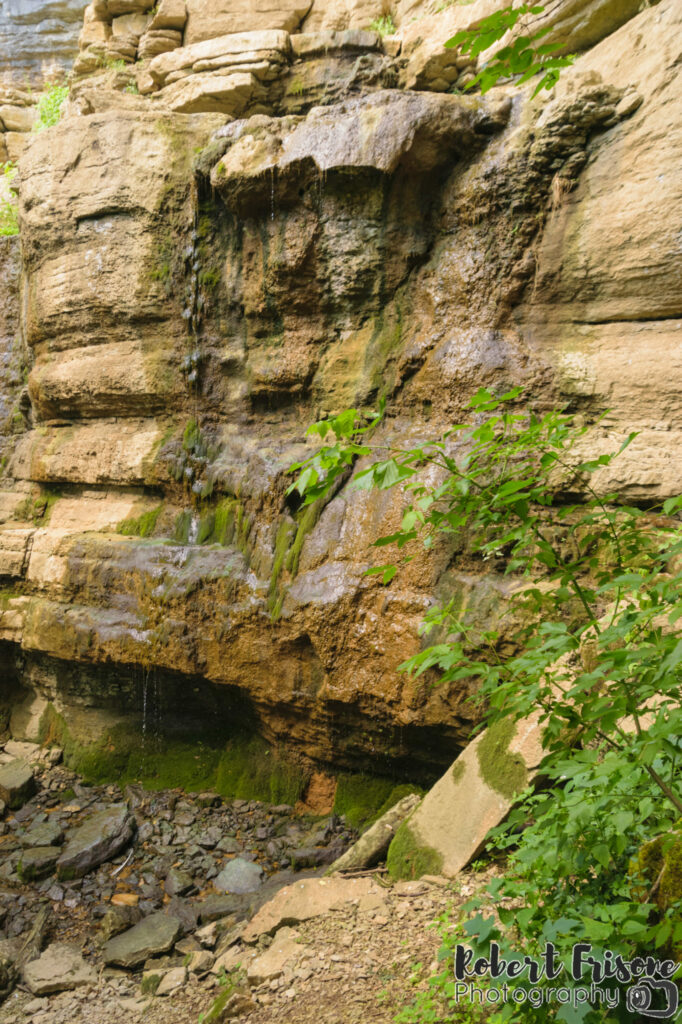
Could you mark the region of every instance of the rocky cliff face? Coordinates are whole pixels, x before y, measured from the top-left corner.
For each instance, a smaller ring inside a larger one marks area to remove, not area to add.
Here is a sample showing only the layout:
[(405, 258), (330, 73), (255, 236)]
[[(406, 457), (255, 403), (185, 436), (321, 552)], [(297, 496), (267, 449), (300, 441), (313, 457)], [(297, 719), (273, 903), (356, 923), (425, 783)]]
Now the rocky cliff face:
[[(609, 3), (558, 5), (588, 49), (548, 97), (501, 89), (484, 98), (448, 93), (468, 62), (413, 35), (418, 24), (441, 40), (492, 6), (483, 2), (445, 12), (442, 25), (415, 3), (397, 5), (397, 38), (366, 31), (381, 3), (243, 5), (161, 4), (156, 11), (111, 1), (88, 7), (67, 118), (29, 143), (20, 163), (21, 289), (17, 291), (17, 243), (4, 246), (0, 306), (2, 445), (0, 659), (28, 696), (15, 715), (15, 726), (30, 735), (49, 700), (84, 738), (141, 715), (151, 667), (159, 706), (170, 724), (243, 721), (319, 764), (429, 778), (468, 739), (475, 716), (465, 688), (410, 681), (396, 667), (418, 648), (417, 624), (434, 596), (457, 593), (475, 616), (496, 622), (504, 613), (505, 579), (444, 549), (417, 559), (385, 589), (363, 573), (377, 558), (370, 545), (399, 515), (399, 495), (368, 495), (343, 485), (326, 507), (303, 511), (285, 497), (288, 464), (310, 449), (304, 428), (323, 414), (387, 398), (389, 415), (379, 437), (419, 438), (440, 430), (479, 386), (523, 385), (546, 402), (565, 402), (591, 420), (610, 408), (602, 429), (609, 444), (636, 428), (639, 438), (600, 483), (636, 501), (655, 501), (679, 490), (680, 282), (675, 208), (678, 203), (679, 4), (667, 0), (639, 14)], [(128, 68), (97, 66), (117, 52)]]
[(70, 67), (78, 48), (78, 38), (82, 23), (82, 4), (77, 0), (2, 0), (0, 6), (0, 81), (24, 84), (40, 85), (46, 75), (51, 76)]

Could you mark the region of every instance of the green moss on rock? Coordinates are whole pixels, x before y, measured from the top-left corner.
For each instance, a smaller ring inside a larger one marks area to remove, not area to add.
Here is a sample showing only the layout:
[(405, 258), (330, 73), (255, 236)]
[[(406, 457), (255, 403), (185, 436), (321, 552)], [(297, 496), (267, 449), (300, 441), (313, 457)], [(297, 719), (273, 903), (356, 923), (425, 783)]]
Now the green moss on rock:
[(163, 505), (159, 505), (158, 507), (140, 515), (139, 517), (126, 519), (119, 523), (115, 531), (122, 535), (146, 538), (153, 535), (157, 521), (163, 509)]
[(333, 812), (339, 815), (344, 815), (348, 824), (355, 829), (364, 830), (405, 796), (411, 793), (417, 793), (421, 795), (423, 791), (418, 787), (407, 784), (396, 784), (394, 780), (362, 774), (345, 773), (338, 777)]
[(510, 717), (496, 722), (485, 731), (477, 748), (477, 754), (481, 776), (489, 787), (510, 800), (523, 791), (528, 781), (528, 770), (520, 754), (510, 752), (509, 747), (516, 731), (516, 724)]
[(179, 788), (192, 792), (214, 790), (227, 799), (254, 799), (272, 803), (296, 803), (305, 789), (309, 777), (304, 769), (253, 735), (231, 737), (227, 743), (218, 739), (193, 738), (151, 739), (143, 747), (139, 733), (126, 723), (112, 727), (97, 741), (83, 744), (74, 738), (65, 719), (49, 704), (40, 719), (39, 740), (46, 745), (55, 743), (63, 748), (65, 763), (91, 784), (116, 782), (121, 785), (135, 782), (150, 790)]
[(438, 874), (442, 872), (443, 860), (442, 855), (433, 848), (419, 843), (407, 820), (398, 829), (390, 845), (387, 857), (387, 866), (389, 874), (393, 879), (415, 879), (427, 874)]

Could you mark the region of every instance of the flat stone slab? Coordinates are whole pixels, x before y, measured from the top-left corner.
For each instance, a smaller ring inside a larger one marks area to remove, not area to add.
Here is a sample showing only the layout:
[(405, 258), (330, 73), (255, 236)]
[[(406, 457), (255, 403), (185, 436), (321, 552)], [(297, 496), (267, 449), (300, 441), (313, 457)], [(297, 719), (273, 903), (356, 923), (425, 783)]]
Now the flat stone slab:
[(38, 847), (57, 846), (62, 843), (64, 835), (63, 827), (56, 821), (48, 820), (48, 821), (35, 825), (26, 832), (17, 836), (22, 846), (27, 847)]
[(302, 956), (304, 949), (297, 941), (299, 932), (291, 928), (284, 927), (278, 932), (271, 946), (264, 952), (247, 965), (247, 978), (251, 986), (255, 986), (278, 979), (283, 973), (285, 968), (295, 959)]
[(73, 989), (87, 985), (95, 985), (97, 981), (97, 973), (82, 957), (78, 948), (67, 943), (56, 943), (49, 946), (38, 959), (27, 963), (23, 970), (24, 981), (34, 995), (41, 996)]
[(214, 880), (214, 887), (220, 891), (239, 895), (254, 892), (261, 887), (264, 875), (263, 869), (259, 865), (241, 858), (235, 858), (228, 863)]
[(389, 848), (387, 862), (391, 877), (407, 879), (436, 874), (452, 878), (476, 857), (485, 844), (489, 831), (505, 819), (519, 794), (531, 779), (544, 754), (541, 742), (542, 730), (538, 715), (514, 723), (506, 720), (495, 724), (478, 735), (462, 752), (453, 764), (427, 794), (419, 806), (399, 828)]
[(337, 907), (356, 902), (369, 895), (383, 895), (384, 890), (371, 878), (360, 878), (348, 879), (337, 876), (323, 879), (306, 879), (281, 889), (274, 898), (262, 907), (247, 926), (242, 939), (248, 943), (255, 943), (262, 934), (274, 934), (282, 926), (295, 924), (322, 915)]
[(16, 759), (0, 767), (0, 798), (12, 809), (17, 809), (23, 806), (36, 792), (36, 784), (33, 769), (25, 760)]
[(27, 882), (46, 877), (53, 873), (57, 861), (61, 853), (61, 848), (54, 846), (46, 846), (26, 849), (22, 852), (16, 869), (19, 877), (23, 882)]
[(98, 865), (107, 861), (127, 845), (133, 837), (136, 826), (126, 804), (118, 804), (104, 810), (96, 812), (80, 825), (69, 838), (66, 846), (57, 863), (57, 874), (60, 879), (65, 880), (82, 877)]
[(136, 967), (153, 957), (169, 951), (182, 931), (180, 920), (158, 911), (144, 919), (131, 929), (111, 939), (103, 948), (103, 957), (106, 964), (128, 968)]

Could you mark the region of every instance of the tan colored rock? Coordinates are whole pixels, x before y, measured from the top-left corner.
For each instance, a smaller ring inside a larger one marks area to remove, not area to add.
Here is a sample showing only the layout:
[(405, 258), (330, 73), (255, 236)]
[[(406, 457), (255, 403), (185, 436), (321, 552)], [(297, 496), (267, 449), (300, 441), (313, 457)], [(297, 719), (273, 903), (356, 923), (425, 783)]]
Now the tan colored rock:
[(33, 528), (5, 528), (0, 531), (0, 575), (7, 577), (22, 577), (26, 570), (33, 536), (35, 532)]
[[(158, 55), (174, 50), (181, 46), (182, 40), (182, 35), (180, 31), (165, 30), (161, 31), (148, 31), (141, 37), (138, 49), (139, 60), (149, 60)], [(147, 91), (152, 91), (155, 84), (151, 76), (147, 73), (146, 78), (151, 86)]]
[(131, 13), (113, 18), (111, 25), (114, 40), (131, 36), (139, 38), (149, 28), (151, 20), (150, 15), (142, 13)]
[(327, 31), (315, 33), (306, 33), (291, 36), (291, 46), (295, 55), (300, 58), (316, 56), (337, 51), (370, 51), (378, 49), (381, 43), (381, 38), (377, 32), (354, 29), (343, 31)]
[(157, 94), (159, 103), (175, 111), (186, 113), (214, 112), (234, 116), (238, 116), (243, 113), (254, 95), (257, 85), (257, 79), (249, 72), (238, 72), (231, 74), (208, 73), (192, 75), (168, 86)]
[(94, 986), (97, 981), (96, 971), (81, 957), (78, 947), (64, 943), (52, 943), (39, 958), (26, 964), (23, 969), (24, 981), (32, 993), (39, 996), (75, 989), (84, 986)]
[(83, 24), (83, 28), (79, 37), (79, 45), (82, 51), (91, 45), (104, 45), (111, 38), (112, 32), (111, 24), (100, 17), (92, 3), (85, 8)]
[(454, 878), (483, 848), (490, 829), (502, 822), (513, 805), (514, 797), (525, 788), (544, 755), (540, 739), (543, 728), (536, 717), (519, 722), (509, 732), (506, 723), (490, 727), (469, 744), (450, 768), (426, 795), (420, 805), (400, 827), (389, 849), (387, 863), (393, 878), (417, 878), (424, 874), (437, 874)]
[[(527, 34), (532, 25), (532, 32), (546, 31), (541, 44), (562, 44), (556, 52), (560, 54), (586, 50), (595, 45), (618, 29), (638, 13), (643, 5), (636, 0), (560, 0), (562, 2), (545, 7), (545, 11), (528, 19), (521, 19), (512, 33), (500, 41), (500, 45), (506, 45), (520, 34)], [(482, 54), (482, 60), (488, 55)]]
[(454, 83), (460, 70), (458, 63), (461, 58), (458, 50), (445, 48), (444, 43), (459, 31), (473, 29), (480, 20), (494, 13), (501, 6), (498, 0), (475, 0), (470, 4), (463, 5), (455, 4), (449, 6), (444, 10), (426, 14), (422, 8), (417, 18), (404, 20), (401, 29), (402, 46), (401, 57), (408, 59), (401, 79), (406, 89), (430, 90), (438, 79)]
[(0, 130), (8, 132), (30, 132), (33, 126), (36, 114), (34, 108), (23, 106), (6, 105), (0, 105)]
[(112, 18), (117, 16), (135, 14), (146, 13), (151, 10), (154, 5), (152, 0), (105, 0), (107, 15)]
[(383, 891), (372, 878), (345, 879), (337, 876), (321, 879), (308, 879), (295, 883), (280, 890), (275, 897), (261, 908), (248, 924), (244, 932), (243, 939), (247, 944), (255, 943), (260, 935), (273, 934), (286, 925), (293, 925), (328, 913), (337, 907), (355, 903), (368, 894), (379, 894)]
[(188, 16), (185, 31), (185, 43), (189, 45), (229, 33), (258, 31), (282, 29), (288, 32), (296, 31), (310, 8), (312, 0), (188, 0), (187, 5)]
[(277, 933), (274, 940), (267, 950), (253, 959), (247, 956), (246, 963), (247, 980), (251, 986), (257, 986), (274, 980), (280, 977), (287, 966), (291, 965), (301, 956), (302, 950), (297, 941), (300, 933), (294, 929), (287, 927), (282, 927)]
[(272, 51), (287, 55), (290, 48), (289, 35), (281, 31), (263, 31), (261, 32), (244, 32), (221, 36), (190, 46), (186, 45), (173, 53), (160, 56), (151, 61), (149, 70), (156, 82), (163, 83), (169, 74), (192, 67), (201, 61), (215, 60), (222, 57), (261, 54)]
[(8, 131), (2, 136), (6, 149), (9, 161), (15, 164), (18, 163), (25, 149), (32, 140), (31, 136), (25, 133), (21, 132)]
[(343, 31), (349, 29), (368, 29), (372, 22), (382, 17), (386, 12), (386, 6), (383, 0), (314, 0), (312, 7), (304, 23), (304, 32), (337, 31)]
[(185, 26), (187, 18), (187, 10), (185, 0), (161, 0), (153, 16), (152, 21), (149, 27), (151, 31), (164, 30), (172, 30), (182, 32)]

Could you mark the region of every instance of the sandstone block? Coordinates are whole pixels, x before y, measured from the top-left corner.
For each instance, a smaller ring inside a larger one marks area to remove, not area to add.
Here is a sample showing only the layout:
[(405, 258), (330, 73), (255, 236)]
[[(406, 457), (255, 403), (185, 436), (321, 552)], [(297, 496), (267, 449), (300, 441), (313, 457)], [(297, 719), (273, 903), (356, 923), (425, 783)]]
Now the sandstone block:
[(164, 30), (176, 30), (182, 32), (184, 28), (187, 18), (187, 12), (185, 0), (161, 0), (153, 17), (150, 27), (151, 31)]
[(160, 103), (175, 111), (186, 113), (214, 112), (235, 116), (242, 114), (255, 91), (257, 80), (249, 73), (238, 73), (226, 75), (205, 73), (192, 75), (168, 86), (157, 95)]
[(111, 24), (100, 16), (92, 3), (85, 8), (83, 26), (79, 38), (79, 45), (82, 51), (93, 44), (98, 45), (103, 45), (108, 41), (112, 34)]
[(138, 13), (131, 13), (113, 18), (112, 23), (112, 33), (114, 40), (123, 39), (130, 36), (139, 38), (147, 29), (150, 24), (151, 18), (148, 14)]
[(292, 925), (327, 913), (334, 907), (357, 902), (363, 897), (369, 895), (381, 895), (383, 891), (372, 878), (345, 879), (337, 876), (323, 879), (308, 879), (295, 883), (280, 890), (274, 898), (262, 907), (249, 923), (244, 931), (243, 940), (249, 944), (255, 943), (260, 935), (273, 934), (284, 925)]
[(37, 997), (97, 984), (97, 972), (83, 959), (77, 947), (64, 943), (54, 943), (47, 948), (39, 958), (26, 964), (23, 970), (24, 981), (32, 993)]
[(313, 33), (307, 33), (292, 35), (291, 40), (292, 50), (297, 57), (304, 58), (337, 51), (359, 52), (376, 50), (380, 48), (381, 38), (377, 32), (356, 29), (336, 32), (332, 31)]
[(285, 55), (289, 53), (290, 43), (288, 33), (280, 31), (261, 31), (236, 33), (208, 39), (204, 42), (191, 45), (186, 45), (171, 54), (163, 54), (151, 61), (149, 70), (153, 78), (160, 83), (164, 82), (168, 75), (174, 72), (191, 67), (200, 61), (211, 60), (229, 55), (249, 54), (260, 51), (276, 51)]
[(247, 965), (247, 978), (250, 985), (255, 986), (267, 983), (281, 977), (285, 968), (301, 955), (302, 951), (301, 945), (296, 941), (300, 933), (290, 927), (284, 927), (279, 930), (271, 946), (263, 953)]
[(185, 41), (188, 45), (231, 32), (247, 32), (280, 29), (290, 32), (296, 30), (311, 7), (312, 0), (279, 0), (275, 3), (271, 0), (188, 0), (187, 7), (188, 16), (185, 32)]
[[(161, 31), (148, 31), (141, 37), (138, 49), (138, 56), (140, 60), (148, 60), (160, 54), (174, 50), (181, 46), (182, 36), (180, 31), (165, 30)], [(152, 88), (147, 91), (153, 91), (154, 81), (150, 75), (146, 75)], [(139, 86), (139, 76), (138, 74), (138, 88)]]
[(22, 106), (5, 105), (0, 105), (0, 130), (11, 132), (30, 132), (33, 126), (36, 114), (34, 108)]
[(452, 766), (432, 788), (417, 808), (399, 828), (389, 848), (387, 862), (392, 877), (409, 879), (432, 873), (452, 878), (481, 851), (491, 828), (501, 823), (510, 811), (516, 796), (525, 788), (544, 755), (541, 741), (542, 727), (537, 716), (515, 723), (505, 721), (495, 724), (476, 737), (462, 752)]

